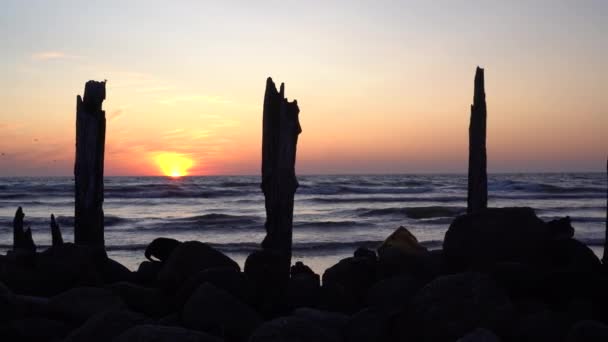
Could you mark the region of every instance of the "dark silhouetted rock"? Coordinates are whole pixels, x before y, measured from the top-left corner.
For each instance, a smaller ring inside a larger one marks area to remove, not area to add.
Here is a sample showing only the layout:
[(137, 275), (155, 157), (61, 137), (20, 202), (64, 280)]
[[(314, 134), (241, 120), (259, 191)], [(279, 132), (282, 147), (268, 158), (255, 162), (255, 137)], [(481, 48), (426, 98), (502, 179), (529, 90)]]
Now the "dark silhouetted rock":
[(25, 216), (21, 207), (16, 210), (15, 216), (13, 222), (13, 251), (25, 248), (24, 243), (24, 225), (23, 221)]
[(232, 267), (223, 267), (219, 268), (212, 268), (201, 271), (193, 275), (182, 284), (174, 296), (174, 307), (181, 308), (196, 290), (203, 284), (207, 282), (213, 285), (217, 288), (224, 290), (244, 303), (251, 305), (255, 294), (249, 281), (245, 275)]
[(157, 285), (158, 275), (163, 266), (162, 262), (145, 261), (140, 264), (135, 274), (135, 279), (138, 283), (146, 285)]
[(370, 260), (377, 261), (377, 257), (376, 252), (364, 247), (360, 247), (356, 249), (354, 253), (354, 257), (359, 258), (369, 258)]
[(487, 182), (486, 129), (487, 111), (485, 97), (484, 72), (482, 68), (477, 67), (475, 76), (473, 105), (471, 107), (471, 113), (469, 131), (469, 154), (467, 212), (474, 213), (487, 207)]
[(310, 307), (318, 307), (320, 296), (320, 279), (319, 275), (314, 273), (310, 268), (301, 262), (297, 262), (294, 266), (291, 267), (291, 276), (287, 287), (286, 298), (287, 304), (289, 308)]
[(488, 208), (472, 214), (468, 214), (457, 217), (451, 224), (445, 235), (443, 246), (445, 258), (451, 268), (458, 270), (463, 270), (469, 268), (479, 269), (500, 262), (539, 263), (548, 263), (547, 249), (550, 241), (550, 235), (547, 231), (547, 225), (535, 215), (534, 210), (530, 208)]
[(381, 311), (373, 309), (365, 309), (353, 315), (349, 320), (344, 329), (345, 342), (378, 342), (391, 341), (390, 336), (390, 317)]
[(105, 287), (122, 299), (130, 310), (144, 314), (150, 317), (159, 318), (168, 314), (171, 310), (170, 298), (167, 297), (163, 292), (156, 288), (148, 288), (127, 282), (118, 282)]
[(247, 257), (244, 267), (244, 272), (253, 285), (256, 296), (255, 300), (257, 309), (266, 317), (270, 317), (275, 316), (285, 311), (284, 305), (285, 297), (289, 279), (276, 270), (282, 268), (281, 264), (284, 260), (283, 256), (277, 252), (269, 250), (258, 250), (253, 252)]
[(601, 342), (608, 341), (608, 325), (596, 321), (586, 320), (584, 321), (580, 321), (573, 325), (567, 335), (566, 342)]
[(294, 342), (308, 342), (312, 341), (319, 342), (341, 342), (342, 340), (340, 333), (309, 320), (303, 317), (292, 316), (278, 318), (264, 323), (257, 329), (253, 333), (249, 341), (252, 342), (283, 342), (287, 341)]
[(338, 301), (336, 307), (329, 309), (334, 309), (346, 312), (353, 312), (358, 310), (364, 302), (368, 290), (376, 279), (376, 263), (366, 257), (360, 258), (350, 257), (340, 260), (337, 264), (332, 266), (325, 271), (323, 275), (323, 281), (324, 295), (331, 297)]
[(171, 254), (169, 258), (164, 264), (158, 275), (158, 283), (164, 290), (174, 291), (187, 279), (191, 276), (206, 269), (221, 267), (231, 267), (240, 270), (239, 265), (234, 261), (219, 251), (204, 243), (196, 241), (187, 241), (178, 245)]
[(379, 278), (386, 278), (398, 275), (409, 274), (424, 278), (429, 278), (436, 275), (437, 271), (432, 264), (431, 255), (426, 248), (419, 243), (413, 234), (403, 227), (399, 227), (386, 239), (378, 249), (378, 274)]
[(367, 296), (367, 304), (368, 306), (388, 312), (400, 312), (406, 307), (410, 300), (424, 284), (420, 279), (407, 275), (402, 275), (381, 280), (375, 283), (369, 290)]
[(4, 322), (8, 321), (17, 317), (19, 311), (17, 302), (15, 297), (8, 287), (7, 287), (0, 281), (0, 326)]
[(495, 335), (492, 331), (482, 328), (478, 328), (462, 337), (456, 342), (500, 342), (499, 337)]
[(335, 312), (325, 311), (312, 308), (299, 308), (294, 310), (292, 314), (294, 316), (304, 318), (314, 323), (319, 326), (322, 326), (330, 330), (338, 331), (342, 331), (348, 322), (349, 316), (341, 313)]
[(290, 102), (285, 98), (284, 85), (282, 83), (278, 92), (270, 76), (266, 82), (263, 108), (262, 175), (262, 182), (261, 187), (265, 198), (266, 220), (265, 226), (266, 236), (262, 243), (262, 248), (278, 253), (281, 257), (280, 267), (274, 270), (287, 281), (291, 262), (292, 234), (294, 195), (298, 185), (295, 173), (296, 152), (298, 137), (301, 131), (298, 115), (300, 110), (296, 101)]
[(51, 214), (51, 224), (50, 222), (52, 241), (52, 246), (58, 246), (63, 244), (63, 239), (59, 225), (57, 223), (53, 214)]
[(561, 271), (584, 272), (597, 272), (601, 270), (601, 262), (592, 250), (584, 244), (577, 240), (573, 239), (563, 239), (554, 241), (550, 245), (550, 249), (548, 252), (551, 258), (552, 266), (559, 268)]
[(23, 238), (23, 245), (24, 249), (32, 253), (36, 252), (36, 246), (33, 240), (31, 228), (29, 227), (24, 231)]
[(216, 336), (224, 337), (228, 341), (245, 341), (255, 329), (263, 321), (257, 312), (225, 291), (216, 287), (209, 283), (203, 283), (194, 293), (185, 304), (181, 314), (182, 321), (185, 327), (209, 333)]
[(554, 239), (568, 239), (573, 238), (574, 234), (574, 229), (571, 224), (571, 220), (569, 216), (566, 217), (555, 219), (551, 221), (547, 222), (547, 226), (548, 232), (552, 235)]
[(106, 310), (118, 310), (123, 309), (127, 306), (119, 297), (108, 290), (104, 289), (89, 287), (83, 287), (79, 288), (74, 288), (51, 298), (48, 304), (50, 312), (56, 317), (76, 322), (83, 322), (87, 320), (92, 316)]
[(513, 314), (513, 308), (511, 302), (501, 289), (488, 277), (477, 273), (464, 273), (439, 277), (421, 289), (412, 299), (409, 309), (409, 315), (402, 315), (396, 324), (402, 329), (398, 335), (410, 337), (415, 340), (436, 342), (445, 341), (454, 341), (476, 328), (483, 327), (500, 333), (510, 322)]
[(111, 310), (109, 311), (104, 311), (93, 316), (86, 321), (82, 326), (71, 332), (64, 342), (101, 342), (110, 341), (132, 327), (139, 325), (150, 323), (151, 320), (140, 314), (124, 310)]
[(139, 325), (129, 329), (114, 339), (113, 342), (221, 342), (222, 340), (204, 333), (177, 327), (173, 327), (154, 325)]
[(530, 314), (520, 318), (514, 325), (512, 335), (513, 340), (525, 342), (547, 342), (562, 341), (569, 328), (568, 323), (564, 315), (549, 311), (543, 311), (536, 313)]
[(378, 249), (378, 253), (382, 254), (385, 249), (390, 248), (395, 248), (404, 254), (409, 255), (417, 255), (424, 254), (428, 252), (427, 248), (421, 245), (413, 234), (403, 226), (400, 226), (392, 233), (385, 240)]
[(127, 267), (112, 259), (108, 258), (100, 264), (101, 267), (99, 271), (104, 283), (113, 283), (123, 281), (131, 281), (135, 279), (134, 275)]
[(162, 262), (168, 260), (170, 255), (173, 251), (180, 243), (177, 239), (167, 238), (161, 237), (155, 239), (146, 247), (145, 254), (146, 258), (151, 261), (155, 261), (153, 257)]
[(74, 235), (75, 243), (81, 245), (104, 246), (104, 215), (102, 207), (104, 199), (103, 183), (104, 169), (104, 158), (106, 123), (105, 113), (102, 109), (102, 103), (106, 98), (105, 82), (88, 81), (85, 85), (84, 96), (77, 95), (76, 134), (76, 148), (74, 174), (75, 178), (75, 204)]
[(10, 327), (12, 331), (13, 338), (17, 341), (56, 341), (60, 340), (66, 336), (72, 328), (71, 326), (60, 320), (55, 320), (43, 317), (26, 317), (21, 319), (15, 320), (10, 323)]

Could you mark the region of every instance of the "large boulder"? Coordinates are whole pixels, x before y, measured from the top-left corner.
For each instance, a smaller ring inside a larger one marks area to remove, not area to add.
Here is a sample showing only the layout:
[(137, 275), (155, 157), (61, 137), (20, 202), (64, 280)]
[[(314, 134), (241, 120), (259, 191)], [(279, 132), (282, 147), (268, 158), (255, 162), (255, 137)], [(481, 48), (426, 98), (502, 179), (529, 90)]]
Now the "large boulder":
[(519, 318), (512, 328), (512, 338), (514, 341), (529, 342), (546, 342), (563, 341), (564, 338), (569, 328), (567, 319), (564, 315), (550, 311), (544, 311), (531, 314)]
[(135, 281), (142, 285), (149, 286), (156, 286), (158, 279), (158, 275), (164, 265), (160, 262), (154, 261), (144, 261), (139, 265), (137, 270), (134, 275)]
[(400, 226), (390, 235), (388, 236), (378, 249), (378, 253), (380, 254), (387, 248), (394, 248), (398, 250), (402, 253), (406, 255), (416, 255), (423, 254), (428, 252), (427, 248), (421, 245), (418, 241), (416, 237), (404, 227)]
[(454, 341), (476, 328), (482, 327), (498, 332), (502, 331), (511, 321), (513, 314), (513, 307), (509, 299), (501, 289), (488, 277), (478, 273), (461, 273), (437, 278), (425, 286), (412, 298), (408, 313), (400, 316), (398, 324), (401, 328), (400, 335), (422, 341)]
[(600, 322), (588, 320), (578, 322), (573, 325), (568, 333), (565, 342), (603, 342), (608, 341), (608, 325)]
[(531, 208), (488, 208), (475, 213), (458, 216), (451, 224), (445, 235), (443, 249), (447, 261), (452, 270), (482, 269), (498, 262), (541, 263), (546, 263), (548, 259), (546, 248), (553, 237), (545, 223), (539, 219)]
[(280, 253), (270, 250), (256, 250), (247, 257), (244, 267), (244, 273), (250, 281), (256, 294), (255, 305), (262, 314), (266, 317), (274, 317), (286, 311), (285, 302), (285, 296), (289, 279), (289, 274), (285, 274), (284, 270), (284, 258)]
[(231, 267), (240, 270), (239, 265), (224, 254), (210, 246), (204, 243), (196, 241), (188, 241), (180, 244), (174, 249), (158, 274), (158, 284), (165, 290), (170, 291), (174, 291), (188, 278), (197, 273), (206, 269), (221, 267)]
[(346, 312), (354, 312), (358, 310), (364, 302), (368, 290), (376, 279), (376, 262), (366, 257), (348, 257), (340, 261), (326, 270), (323, 275), (323, 295), (325, 298), (325, 303), (329, 305), (328, 309)]
[(400, 312), (406, 307), (410, 300), (425, 284), (417, 278), (407, 275), (402, 275), (381, 280), (376, 283), (368, 290), (366, 302), (368, 306), (389, 313), (395, 313)]
[(185, 304), (181, 313), (181, 317), (185, 327), (209, 333), (218, 336), (223, 336), (229, 341), (245, 341), (255, 329), (263, 321), (258, 313), (248, 306), (224, 290), (220, 289), (209, 283), (203, 283), (192, 295)]
[(157, 288), (150, 288), (144, 287), (128, 282), (120, 282), (108, 285), (105, 288), (111, 291), (122, 299), (130, 310), (141, 313), (151, 317), (159, 318), (168, 314), (171, 310), (171, 302), (169, 297)]
[(495, 335), (492, 331), (482, 328), (478, 328), (462, 337), (456, 342), (500, 342), (499, 337)]
[(405, 228), (401, 226), (394, 231), (382, 244), (378, 249), (378, 274), (380, 278), (386, 278), (398, 275), (406, 274), (415, 275), (419, 277), (429, 278), (435, 275), (436, 271), (432, 264), (432, 258), (427, 248), (420, 244), (414, 235)]
[(171, 254), (180, 243), (177, 239), (161, 237), (153, 240), (146, 248), (145, 252), (145, 256), (148, 260), (153, 261), (157, 261), (164, 262), (168, 260)]
[(51, 319), (43, 317), (25, 317), (11, 322), (10, 325), (11, 333), (9, 333), (11, 338), (6, 340), (23, 341), (56, 341), (60, 340), (66, 336), (72, 328), (70, 325), (63, 321)]
[(320, 293), (320, 279), (319, 275), (313, 272), (309, 267), (298, 261), (295, 265), (291, 267), (291, 274), (287, 288), (286, 299), (289, 308), (308, 307), (317, 307), (319, 303)]
[(264, 323), (257, 329), (254, 332), (248, 342), (308, 342), (312, 341), (319, 342), (341, 342), (342, 340), (340, 333), (317, 323), (306, 318), (297, 316), (289, 316), (285, 317), (280, 317)]
[(127, 330), (117, 337), (112, 340), (114, 342), (222, 342), (222, 340), (204, 333), (202, 332), (190, 330), (179, 327), (172, 327), (156, 325), (138, 325)]
[(150, 323), (150, 320), (143, 315), (125, 310), (110, 310), (96, 314), (86, 321), (82, 326), (71, 332), (64, 342), (101, 342), (110, 341), (132, 327), (143, 324)]
[(92, 316), (103, 311), (110, 310), (117, 310), (124, 309), (126, 306), (120, 297), (105, 289), (89, 287), (83, 287), (81, 288), (74, 288), (53, 297), (48, 301), (48, 309), (51, 315), (58, 318), (76, 322), (83, 322), (87, 320)]
[(369, 308), (361, 311), (351, 316), (351, 317), (343, 330), (345, 339), (346, 342), (386, 342), (391, 341), (390, 331), (391, 332), (390, 316), (384, 312), (376, 309), (369, 309)]

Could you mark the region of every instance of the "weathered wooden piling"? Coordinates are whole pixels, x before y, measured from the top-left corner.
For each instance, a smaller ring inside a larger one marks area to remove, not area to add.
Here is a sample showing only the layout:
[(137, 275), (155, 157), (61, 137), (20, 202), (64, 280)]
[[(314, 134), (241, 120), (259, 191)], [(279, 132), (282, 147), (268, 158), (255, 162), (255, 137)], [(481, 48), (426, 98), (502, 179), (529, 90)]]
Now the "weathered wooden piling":
[(299, 108), (296, 100), (289, 102), (284, 96), (284, 84), (282, 83), (278, 92), (270, 76), (266, 83), (263, 110), (262, 172), (262, 182), (261, 187), (265, 197), (266, 219), (265, 228), (267, 234), (261, 245), (264, 249), (280, 255), (281, 261), (281, 270), (276, 271), (288, 275), (291, 262), (292, 234), (294, 195), (298, 185), (295, 173), (296, 152), (298, 136), (301, 132), (299, 120)]
[(24, 248), (24, 236), (23, 221), (25, 216), (21, 207), (16, 210), (15, 216), (13, 222), (13, 250)]
[(474, 99), (471, 108), (471, 113), (469, 131), (469, 155), (467, 212), (470, 213), (476, 212), (487, 207), (487, 179), (486, 138), (486, 119), (487, 115), (486, 108), (484, 80), (484, 69), (477, 67), (475, 76), (474, 87)]
[(50, 223), (52, 239), (52, 246), (58, 246), (63, 244), (63, 240), (59, 225), (57, 223), (53, 214), (51, 214), (51, 223)]
[[(606, 193), (606, 211), (605, 232), (605, 238), (603, 254), (602, 261), (605, 266), (608, 262), (608, 186), (607, 184)], [(608, 180), (608, 158), (607, 160), (606, 166), (606, 170), (607, 182)]]
[(104, 246), (104, 216), (102, 207), (104, 198), (103, 176), (104, 172), (104, 157), (106, 122), (105, 113), (102, 109), (102, 103), (105, 99), (106, 94), (105, 87), (105, 82), (88, 81), (85, 86), (84, 96), (77, 96), (76, 139), (76, 150), (74, 174), (75, 178), (75, 209), (74, 238), (76, 244), (100, 246)]

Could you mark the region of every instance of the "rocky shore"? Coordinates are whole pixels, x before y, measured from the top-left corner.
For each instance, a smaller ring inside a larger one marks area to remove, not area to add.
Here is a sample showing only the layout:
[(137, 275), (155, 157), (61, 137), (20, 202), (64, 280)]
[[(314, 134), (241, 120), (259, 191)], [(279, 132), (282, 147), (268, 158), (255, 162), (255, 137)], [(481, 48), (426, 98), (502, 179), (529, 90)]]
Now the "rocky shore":
[(137, 271), (133, 272), (107, 256), (104, 250), (60, 242), (40, 253), (30, 248), (17, 249), (0, 257), (0, 341), (309, 341), (332, 342), (397, 341), (608, 341), (608, 274), (601, 262), (588, 247), (573, 238), (574, 230), (568, 217), (543, 223), (530, 208), (493, 208), (457, 217), (447, 230), (442, 249), (429, 251), (405, 228), (399, 227), (375, 250), (360, 248), (318, 276), (301, 261), (291, 266), (289, 279), (281, 276), (281, 259), (267, 251), (260, 250), (249, 255), (242, 271), (236, 262), (203, 242), (160, 238), (151, 242)]

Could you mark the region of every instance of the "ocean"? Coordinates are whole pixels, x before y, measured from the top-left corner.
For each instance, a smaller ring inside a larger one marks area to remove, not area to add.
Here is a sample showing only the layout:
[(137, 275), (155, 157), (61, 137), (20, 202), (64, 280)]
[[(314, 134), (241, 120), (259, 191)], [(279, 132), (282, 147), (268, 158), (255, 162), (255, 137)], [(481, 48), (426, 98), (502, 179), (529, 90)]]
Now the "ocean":
[[(399, 226), (405, 226), (425, 245), (432, 249), (441, 247), (443, 237), (453, 217), (466, 211), (467, 175), (307, 175), (298, 177), (300, 185), (295, 196), (293, 243), (294, 261), (303, 260), (319, 273), (342, 258), (350, 255), (358, 246), (375, 247)], [(134, 270), (144, 259), (144, 248), (156, 237), (171, 237), (181, 240), (197, 240), (209, 243), (232, 257), (242, 265), (247, 255), (258, 247), (265, 234), (264, 227), (265, 211), (259, 176), (203, 176), (178, 178), (156, 177), (106, 177), (105, 182), (105, 236), (108, 255)], [(575, 236), (599, 254), (603, 246), (606, 211), (606, 175), (602, 173), (496, 174), (489, 176), (489, 207), (528, 206), (536, 209), (537, 215), (546, 220), (569, 215), (576, 230)], [(73, 241), (74, 188), (73, 177), (49, 178), (0, 178), (0, 251), (4, 253), (12, 244), (12, 221), (17, 206), (22, 206), (26, 215), (24, 224), (31, 226), (35, 243), (40, 247), (50, 246), (50, 214), (55, 213), (65, 241)]]

